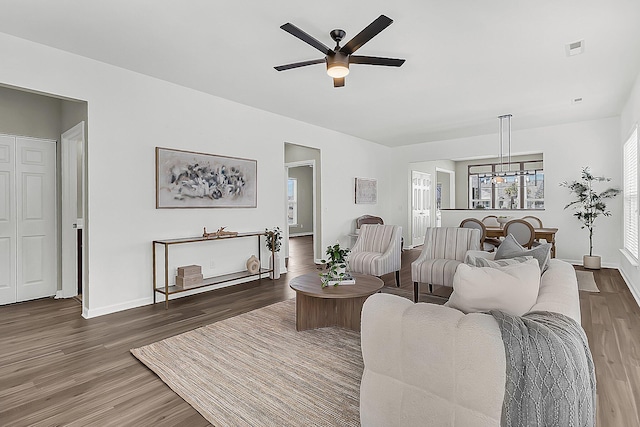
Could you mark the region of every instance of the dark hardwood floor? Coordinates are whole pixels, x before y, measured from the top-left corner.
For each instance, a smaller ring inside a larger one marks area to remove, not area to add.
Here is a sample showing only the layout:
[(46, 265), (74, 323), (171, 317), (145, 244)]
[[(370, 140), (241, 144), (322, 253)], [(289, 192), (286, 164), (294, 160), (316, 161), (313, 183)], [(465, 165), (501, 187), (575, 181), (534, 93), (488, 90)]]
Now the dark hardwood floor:
[[(294, 297), (295, 293), (287, 285), (292, 277), (318, 270), (313, 262), (311, 237), (291, 238), (291, 251), (288, 267), (289, 272), (276, 281), (264, 280), (259, 286), (257, 281), (172, 301), (167, 311), (161, 303), (87, 320), (82, 318), (79, 301), (72, 299), (60, 300), (46, 299), (0, 307), (0, 426), (46, 426), (63, 425), (86, 426), (209, 426), (208, 422), (173, 392), (155, 375), (130, 354), (129, 349), (141, 346), (251, 310)], [(594, 273), (600, 293), (580, 292), (583, 326), (587, 333), (596, 365), (598, 385), (598, 427), (639, 426), (640, 386), (640, 311), (617, 270), (603, 269)], [(383, 276), (386, 285), (384, 291), (412, 298), (413, 288), (410, 275), (410, 263), (420, 254), (416, 249), (403, 252), (402, 287), (396, 289), (393, 274)], [(421, 301), (441, 303), (445, 300), (421, 294)], [(446, 296), (449, 290), (434, 289)]]

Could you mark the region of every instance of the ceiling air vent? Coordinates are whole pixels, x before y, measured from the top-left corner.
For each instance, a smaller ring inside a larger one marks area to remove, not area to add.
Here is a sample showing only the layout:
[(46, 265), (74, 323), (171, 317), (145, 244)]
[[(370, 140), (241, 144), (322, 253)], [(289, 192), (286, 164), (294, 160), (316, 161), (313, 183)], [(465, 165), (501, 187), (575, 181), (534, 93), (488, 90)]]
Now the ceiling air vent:
[(578, 55), (583, 53), (584, 51), (584, 40), (581, 40), (570, 43), (569, 43), (565, 46), (566, 48), (566, 53), (568, 57)]
[(572, 103), (575, 104), (581, 103), (583, 100), (583, 98), (582, 97), (579, 97), (572, 99)]

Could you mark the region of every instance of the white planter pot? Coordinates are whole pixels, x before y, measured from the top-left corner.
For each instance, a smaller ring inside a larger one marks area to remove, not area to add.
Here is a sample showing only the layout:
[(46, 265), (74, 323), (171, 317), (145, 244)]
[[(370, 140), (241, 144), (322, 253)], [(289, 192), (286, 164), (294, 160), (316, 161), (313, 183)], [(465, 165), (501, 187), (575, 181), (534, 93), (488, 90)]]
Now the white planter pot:
[(599, 256), (592, 256), (584, 255), (583, 258), (583, 264), (584, 268), (591, 269), (596, 269), (596, 270), (601, 268), (601, 257)]
[(280, 260), (279, 253), (275, 253), (273, 259), (270, 255), (269, 258), (269, 269), (272, 270), (269, 274), (270, 279), (275, 280), (279, 279), (280, 277)]

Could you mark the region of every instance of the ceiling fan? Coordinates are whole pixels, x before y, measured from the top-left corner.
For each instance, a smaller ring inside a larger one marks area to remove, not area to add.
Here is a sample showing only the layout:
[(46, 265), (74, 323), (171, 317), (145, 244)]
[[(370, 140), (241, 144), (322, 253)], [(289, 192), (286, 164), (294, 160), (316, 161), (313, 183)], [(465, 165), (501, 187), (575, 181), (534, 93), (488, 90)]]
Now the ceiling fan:
[(331, 37), (336, 43), (336, 47), (332, 49), (289, 22), (279, 27), (325, 54), (325, 58), (294, 63), (273, 67), (278, 71), (282, 71), (326, 62), (327, 74), (333, 78), (334, 87), (343, 87), (345, 83), (345, 77), (349, 72), (349, 64), (361, 64), (387, 66), (399, 67), (406, 61), (403, 59), (353, 55), (358, 49), (391, 24), (393, 20), (384, 15), (381, 15), (343, 46), (339, 45), (347, 33), (340, 29), (335, 29), (330, 32)]

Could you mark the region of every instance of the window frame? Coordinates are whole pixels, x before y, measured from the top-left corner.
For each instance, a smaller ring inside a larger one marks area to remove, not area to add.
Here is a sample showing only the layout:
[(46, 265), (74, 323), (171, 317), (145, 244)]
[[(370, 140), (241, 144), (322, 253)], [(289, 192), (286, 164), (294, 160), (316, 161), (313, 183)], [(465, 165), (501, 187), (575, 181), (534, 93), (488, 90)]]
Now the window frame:
[(638, 263), (640, 248), (640, 233), (638, 211), (639, 213), (638, 180), (639, 176), (638, 171), (639, 160), (638, 156), (639, 148), (638, 122), (633, 127), (628, 137), (624, 143), (622, 152), (623, 156), (623, 249), (627, 256), (631, 258), (636, 264)]
[[(287, 214), (288, 222), (288, 226), (298, 226), (298, 182), (297, 178), (292, 178), (288, 177), (287, 180), (287, 202), (288, 210)], [(293, 186), (292, 195), (289, 194), (289, 190), (291, 183)], [(289, 214), (291, 210), (291, 216)]]

